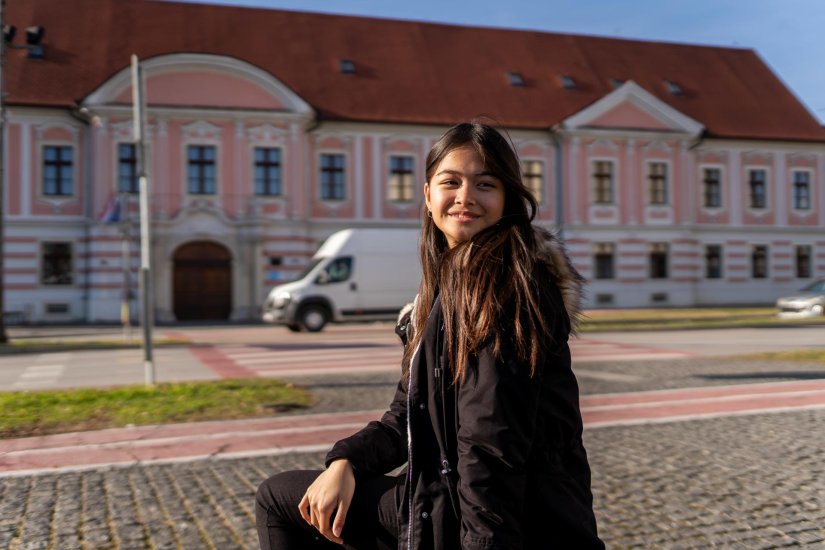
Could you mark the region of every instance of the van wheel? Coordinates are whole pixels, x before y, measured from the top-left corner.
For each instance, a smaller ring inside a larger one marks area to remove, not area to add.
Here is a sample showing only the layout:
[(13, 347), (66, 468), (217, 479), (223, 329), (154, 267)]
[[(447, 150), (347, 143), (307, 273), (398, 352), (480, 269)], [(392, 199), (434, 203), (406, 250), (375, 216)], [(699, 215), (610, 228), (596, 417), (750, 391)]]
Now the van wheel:
[(299, 332), (303, 329), (302, 328), (299, 324), (291, 323), (292, 324), (287, 324), (286, 326), (290, 331), (295, 332)]
[(812, 305), (811, 312), (813, 315), (819, 316), (823, 315), (824, 312), (825, 314), (825, 306), (824, 308), (822, 304), (817, 304), (813, 306)]
[(320, 332), (329, 320), (329, 314), (326, 308), (320, 305), (312, 304), (302, 307), (297, 316), (298, 322), (302, 328), (310, 332)]

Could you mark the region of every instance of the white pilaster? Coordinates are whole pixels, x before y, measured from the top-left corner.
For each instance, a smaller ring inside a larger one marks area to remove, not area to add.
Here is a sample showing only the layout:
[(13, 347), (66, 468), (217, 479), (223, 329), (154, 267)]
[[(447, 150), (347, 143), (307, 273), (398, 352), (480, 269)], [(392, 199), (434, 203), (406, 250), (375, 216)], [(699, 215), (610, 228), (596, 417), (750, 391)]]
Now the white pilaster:
[(421, 173), (416, 172), (415, 176), (417, 177), (414, 197), (422, 204), (424, 203), (423, 185), (424, 185), (426, 178), (426, 171), (427, 167), (426, 165), (428, 154), (434, 140), (426, 137), (421, 137), (421, 156), (419, 164), (421, 168)]
[(788, 210), (787, 199), (788, 191), (786, 170), (787, 172), (786, 155), (783, 151), (776, 151), (773, 155), (774, 160), (773, 169), (773, 178), (774, 202), (776, 211), (775, 222), (775, 227), (786, 227), (788, 224)]
[(740, 152), (737, 150), (728, 150), (728, 183), (730, 186), (730, 206), (731, 226), (741, 226), (743, 221), (743, 199), (740, 163)]
[[(227, 185), (227, 189), (230, 195), (245, 195), (245, 190), (249, 188), (249, 201), (254, 200), (254, 185), (250, 185), (242, 180), (243, 176), (243, 159), (248, 157), (244, 148), (245, 126), (243, 122), (236, 120), (234, 124), (235, 133), (234, 134), (235, 140), (233, 165), (234, 181), (231, 186)], [(227, 197), (231, 204), (236, 204), (236, 197)], [(251, 204), (248, 203), (242, 206), (246, 211), (251, 210)]]
[(364, 219), (366, 187), (364, 183), (363, 150), (363, 145), (364, 135), (356, 135), (354, 138), (354, 180), (355, 218), (360, 221)]
[[(644, 183), (636, 178), (637, 171), (635, 161), (635, 140), (631, 138), (626, 141), (626, 157), (627, 167), (626, 172), (628, 181), (624, 182), (626, 207), (628, 216), (628, 222), (635, 225), (637, 221), (637, 203), (636, 198), (640, 192), (644, 195)], [(617, 173), (617, 176), (622, 176)]]
[[(568, 209), (573, 211), (570, 217), (573, 224), (578, 224), (581, 222), (579, 214), (578, 204), (579, 200), (578, 163), (579, 147), (579, 138), (574, 136), (570, 139), (569, 160), (569, 175), (566, 187), (569, 193)], [(584, 186), (589, 185), (585, 180)]]
[(383, 207), (381, 200), (381, 187), (383, 182), (381, 176), (380, 144), (381, 140), (380, 136), (375, 136), (373, 140), (372, 163), (373, 184), (372, 189), (373, 207), (373, 211), (372, 215), (373, 219), (380, 219), (382, 213)]
[[(301, 158), (298, 154), (299, 148), (299, 129), (297, 123), (292, 123), (289, 127), (290, 131), (289, 136), (289, 141), (290, 145), (289, 149), (284, 151), (284, 161), (286, 164), (285, 179), (283, 183), (283, 189), (286, 210), (285, 215), (289, 218), (295, 217), (296, 209), (295, 196), (297, 195), (296, 182), (300, 181), (301, 167), (299, 162), (293, 162), (294, 159)], [(305, 187), (300, 184), (300, 188)]]
[[(695, 220), (695, 214), (697, 207), (695, 188), (693, 182), (695, 177), (695, 165), (692, 158), (688, 153), (688, 145), (686, 141), (682, 141), (680, 145), (680, 160), (681, 172), (679, 180), (674, 172), (672, 184), (674, 200), (680, 200), (682, 204), (681, 220), (683, 224), (692, 224)], [(676, 192), (677, 188), (679, 191), (678, 198)]]
[(820, 153), (817, 157), (817, 168), (814, 181), (811, 184), (818, 199), (819, 207), (818, 211), (819, 227), (825, 227), (825, 153)]
[[(171, 147), (169, 142), (168, 129), (168, 123), (166, 119), (158, 119), (158, 132), (157, 136), (158, 142), (158, 146), (160, 150), (158, 156), (161, 161), (160, 165), (167, 168), (159, 171), (155, 176), (159, 184), (154, 189), (163, 189), (167, 194), (184, 193), (180, 183), (178, 183), (177, 187), (173, 187), (171, 179), (174, 170), (180, 172), (180, 167), (172, 167), (171, 160)], [(168, 204), (166, 201), (172, 201), (173, 199), (167, 196), (165, 200), (160, 199)], [(182, 161), (185, 162), (184, 157), (181, 156)]]
[[(29, 122), (21, 122), (21, 149), (20, 168), (21, 179), (20, 183), (21, 209), (21, 215), (26, 216), (31, 215), (31, 201), (33, 189), (32, 174), (32, 156), (31, 133), (31, 127)], [(7, 159), (7, 167), (9, 158), (8, 154), (9, 140), (5, 140), (5, 145), (6, 149), (4, 158)], [(9, 190), (8, 179), (9, 170), (5, 169), (4, 174), (7, 179), (7, 183), (3, 189)], [(6, 204), (9, 204), (6, 197)]]
[[(94, 152), (92, 159), (93, 166), (88, 167), (92, 175), (92, 190), (103, 192), (103, 204), (107, 202), (113, 194), (117, 193), (118, 185), (117, 180), (110, 184), (112, 177), (106, 173), (106, 167), (118, 162), (110, 157), (115, 154), (112, 147), (107, 147), (110, 124), (109, 120), (104, 117), (96, 117), (95, 122), (92, 126), (93, 130)], [(95, 217), (99, 215), (101, 211), (92, 209), (91, 216)], [(100, 199), (93, 200), (93, 208), (98, 208)], [(117, 138), (117, 132), (113, 130), (112, 134), (113, 138)], [(125, 209), (122, 216), (127, 216)]]

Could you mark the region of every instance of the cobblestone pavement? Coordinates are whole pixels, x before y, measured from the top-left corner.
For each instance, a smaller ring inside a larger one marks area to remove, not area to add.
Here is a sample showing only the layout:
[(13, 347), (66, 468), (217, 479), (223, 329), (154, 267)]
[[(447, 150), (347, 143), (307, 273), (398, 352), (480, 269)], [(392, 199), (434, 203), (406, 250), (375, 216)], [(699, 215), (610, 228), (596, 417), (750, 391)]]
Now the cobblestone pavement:
[[(593, 472), (593, 487), (601, 534), (610, 548), (767, 548), (796, 547), (825, 548), (825, 447), (822, 443), (825, 409), (796, 412), (728, 417), (669, 423), (589, 429), (585, 435)], [(257, 548), (252, 501), (257, 484), (269, 475), (287, 469), (321, 467), (323, 452), (236, 459), (208, 460), (20, 476), (0, 477), (0, 549), (234, 549)], [(591, 375), (581, 378), (583, 394), (825, 377), (822, 366), (705, 359), (629, 365), (587, 365)], [(349, 377), (349, 379), (293, 380), (308, 384), (318, 397), (313, 412), (384, 407), (396, 384), (392, 377)]]

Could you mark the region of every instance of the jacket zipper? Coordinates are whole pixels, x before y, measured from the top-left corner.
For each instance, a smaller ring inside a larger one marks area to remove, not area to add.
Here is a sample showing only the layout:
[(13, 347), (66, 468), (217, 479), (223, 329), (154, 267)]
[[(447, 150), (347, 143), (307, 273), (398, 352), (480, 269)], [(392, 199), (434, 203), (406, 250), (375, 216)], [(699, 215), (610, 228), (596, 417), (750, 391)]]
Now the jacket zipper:
[(412, 384), (413, 376), (412, 367), (421, 346), (421, 341), (411, 356), (407, 392), (407, 426), (408, 448), (408, 523), (407, 546), (408, 550), (412, 550), (413, 538), (413, 454), (412, 431)]

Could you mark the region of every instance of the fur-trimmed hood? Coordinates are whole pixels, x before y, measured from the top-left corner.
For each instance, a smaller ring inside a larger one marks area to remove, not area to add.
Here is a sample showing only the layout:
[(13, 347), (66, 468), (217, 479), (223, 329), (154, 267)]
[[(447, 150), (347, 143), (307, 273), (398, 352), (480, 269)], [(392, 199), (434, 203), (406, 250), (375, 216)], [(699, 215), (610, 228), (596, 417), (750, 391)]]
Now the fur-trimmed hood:
[(561, 293), (566, 311), (571, 323), (571, 330), (575, 332), (581, 320), (585, 279), (576, 270), (567, 254), (563, 243), (554, 235), (545, 229), (534, 226), (539, 259), (545, 263), (553, 277), (554, 281)]

